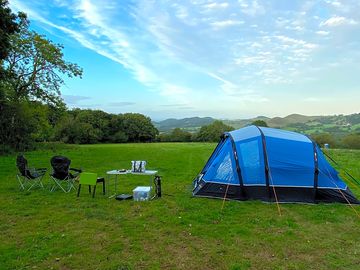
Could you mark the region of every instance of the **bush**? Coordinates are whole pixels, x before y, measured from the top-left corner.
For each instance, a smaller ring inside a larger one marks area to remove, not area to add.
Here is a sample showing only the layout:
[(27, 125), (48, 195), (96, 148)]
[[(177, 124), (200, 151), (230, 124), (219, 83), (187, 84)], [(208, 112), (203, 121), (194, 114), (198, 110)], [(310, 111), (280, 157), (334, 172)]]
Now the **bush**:
[(325, 146), (323, 145), (325, 144), (329, 144), (330, 147), (333, 148), (337, 146), (339, 144), (337, 144), (335, 139), (332, 134), (327, 133), (323, 133), (321, 134), (315, 134), (311, 135), (311, 138), (321, 147)]
[(179, 128), (174, 128), (170, 134), (162, 134), (158, 136), (158, 140), (162, 142), (190, 142), (192, 139), (192, 134)]
[(352, 134), (348, 135), (343, 138), (342, 142), (345, 148), (354, 149), (360, 149), (360, 133), (358, 134)]

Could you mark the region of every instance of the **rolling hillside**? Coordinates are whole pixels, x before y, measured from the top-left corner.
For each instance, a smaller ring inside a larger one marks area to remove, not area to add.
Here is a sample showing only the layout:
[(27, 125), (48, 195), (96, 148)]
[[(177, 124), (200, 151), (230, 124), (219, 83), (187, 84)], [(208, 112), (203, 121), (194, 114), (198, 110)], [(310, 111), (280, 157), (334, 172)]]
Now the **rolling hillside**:
[[(271, 118), (264, 116), (260, 116), (249, 119), (221, 120), (226, 124), (232, 126), (236, 129), (246, 126), (257, 120), (262, 120), (266, 122), (269, 127), (280, 128), (309, 134), (320, 133), (331, 133), (339, 135), (356, 132), (360, 132), (360, 113), (348, 115), (317, 116), (308, 116), (297, 114), (292, 114), (285, 117), (277, 117)], [(201, 126), (210, 124), (217, 119), (209, 117), (192, 117), (194, 118), (174, 119), (166, 119), (166, 120), (154, 123), (160, 132), (168, 132), (175, 128), (181, 128), (191, 132), (195, 132), (200, 129)]]

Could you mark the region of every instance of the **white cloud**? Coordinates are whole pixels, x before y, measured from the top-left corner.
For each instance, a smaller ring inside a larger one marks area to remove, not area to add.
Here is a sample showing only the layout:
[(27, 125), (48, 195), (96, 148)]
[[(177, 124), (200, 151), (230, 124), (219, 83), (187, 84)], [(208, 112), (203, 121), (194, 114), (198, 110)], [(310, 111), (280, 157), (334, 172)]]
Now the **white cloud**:
[(248, 1), (244, 0), (238, 0), (239, 4), (240, 4), (241, 10), (244, 14), (251, 16), (262, 15), (265, 13), (265, 9), (263, 5), (259, 4), (260, 3), (256, 0), (252, 0)]
[(357, 25), (358, 23), (358, 22), (350, 18), (346, 18), (341, 16), (333, 16), (327, 20), (320, 23), (320, 26), (325, 26), (332, 27), (346, 25)]
[(321, 31), (316, 31), (317, 34), (322, 36), (326, 36), (329, 35), (330, 32), (326, 31), (319, 30)]
[(211, 25), (215, 28), (222, 28), (232, 26), (240, 25), (244, 24), (244, 21), (238, 20), (224, 20), (222, 21), (216, 21), (211, 23)]
[(261, 64), (268, 64), (273, 62), (273, 60), (270, 54), (272, 53), (268, 53), (268, 54), (259, 55), (255, 56), (249, 56), (241, 58), (236, 59), (235, 62), (235, 63), (239, 65), (243, 65), (256, 64), (256, 65)]
[(229, 3), (225, 2), (221, 3), (213, 2), (206, 4), (203, 6), (207, 9), (223, 9), (228, 7), (229, 5)]

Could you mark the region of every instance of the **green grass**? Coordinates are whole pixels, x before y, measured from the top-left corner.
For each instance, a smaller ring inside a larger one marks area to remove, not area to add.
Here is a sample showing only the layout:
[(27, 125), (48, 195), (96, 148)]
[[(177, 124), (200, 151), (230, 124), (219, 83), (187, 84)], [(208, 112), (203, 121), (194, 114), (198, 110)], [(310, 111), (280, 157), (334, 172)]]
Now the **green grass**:
[[(191, 197), (191, 181), (201, 169), (214, 148), (215, 144), (198, 143), (178, 144), (151, 144), (94, 145), (74, 147), (55, 152), (45, 150), (25, 153), (31, 165), (38, 167), (49, 166), (49, 159), (55, 154), (62, 154), (71, 158), (73, 167), (79, 167), (103, 175), (109, 169), (130, 168), (130, 160), (147, 160), (149, 169), (158, 169), (163, 178), (163, 198), (148, 202), (118, 201), (102, 196), (100, 186), (95, 199), (91, 198), (84, 188), (79, 199), (73, 191), (70, 195), (59, 192), (51, 193), (45, 190), (34, 190), (30, 192), (19, 192), (16, 180), (15, 156), (0, 157), (0, 269), (281, 269), (360, 269), (360, 219), (349, 206), (340, 204), (320, 205), (285, 204), (281, 205), (282, 216), (278, 215), (276, 205), (253, 201), (245, 202), (227, 201), (222, 210), (222, 200)], [(360, 151), (332, 150), (331, 154), (359, 180)], [(120, 192), (130, 192), (137, 185), (146, 184), (148, 180), (137, 176), (121, 180)], [(356, 195), (360, 197), (360, 188), (350, 185)], [(360, 207), (355, 208), (360, 213)]]

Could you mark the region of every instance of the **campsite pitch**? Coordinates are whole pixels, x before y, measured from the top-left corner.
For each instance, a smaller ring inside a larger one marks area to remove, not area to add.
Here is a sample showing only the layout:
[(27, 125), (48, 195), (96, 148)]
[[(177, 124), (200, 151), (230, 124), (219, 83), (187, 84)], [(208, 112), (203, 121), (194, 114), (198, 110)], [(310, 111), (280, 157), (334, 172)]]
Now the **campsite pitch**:
[[(360, 269), (360, 218), (354, 211), (360, 212), (359, 205), (352, 208), (343, 204), (280, 204), (282, 216), (278, 215), (276, 204), (268, 204), (256, 201), (239, 202), (235, 201), (226, 201), (222, 210), (222, 199), (191, 198), (192, 181), (202, 168), (216, 145), (204, 143), (164, 143), (160, 144), (130, 144), (74, 146), (56, 151), (45, 150), (26, 153), (30, 166), (50, 168), (50, 158), (55, 155), (64, 155), (72, 159), (72, 167), (81, 167), (86, 171), (105, 176), (106, 171), (114, 169), (129, 169), (131, 160), (147, 160), (149, 169), (157, 169), (162, 177), (163, 197), (149, 202), (117, 201), (102, 195), (100, 186), (94, 199), (84, 189), (78, 199), (75, 192), (68, 194), (37, 189), (26, 192), (19, 191), (16, 177), (15, 156), (0, 156), (0, 269)], [(360, 151), (350, 150), (333, 150), (329, 153), (356, 178), (360, 180)], [(143, 177), (129, 176), (120, 179), (119, 192), (128, 194), (137, 186), (147, 184)], [(356, 196), (360, 198), (360, 187), (346, 181)]]

